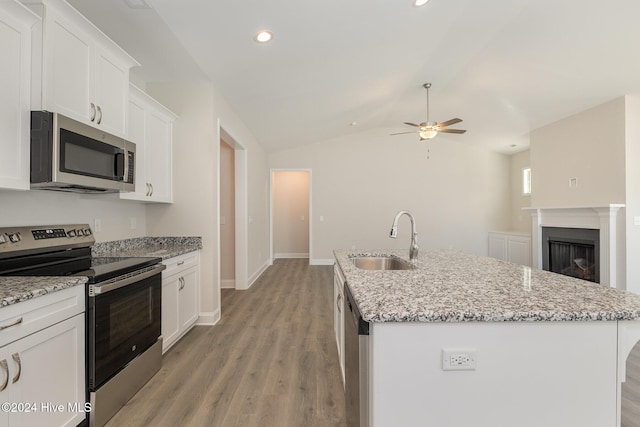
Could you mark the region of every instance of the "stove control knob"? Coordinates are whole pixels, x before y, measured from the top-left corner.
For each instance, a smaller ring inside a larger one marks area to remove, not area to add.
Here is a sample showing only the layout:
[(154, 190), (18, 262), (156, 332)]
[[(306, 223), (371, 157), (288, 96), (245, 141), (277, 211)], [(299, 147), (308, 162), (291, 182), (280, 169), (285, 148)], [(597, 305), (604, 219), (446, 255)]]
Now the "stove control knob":
[(21, 239), (20, 234), (18, 233), (12, 233), (8, 235), (9, 239), (12, 243), (16, 243), (20, 241)]
[(84, 231), (81, 229), (77, 229), (76, 232), (78, 236), (84, 236)]
[(7, 235), (3, 233), (4, 234), (0, 234), (0, 244), (6, 243), (8, 240)]
[(68, 237), (76, 237), (76, 231), (74, 230), (69, 230), (67, 234)]
[(85, 228), (87, 229), (84, 229), (84, 235), (86, 236), (90, 236), (92, 233), (90, 229), (89, 228)]

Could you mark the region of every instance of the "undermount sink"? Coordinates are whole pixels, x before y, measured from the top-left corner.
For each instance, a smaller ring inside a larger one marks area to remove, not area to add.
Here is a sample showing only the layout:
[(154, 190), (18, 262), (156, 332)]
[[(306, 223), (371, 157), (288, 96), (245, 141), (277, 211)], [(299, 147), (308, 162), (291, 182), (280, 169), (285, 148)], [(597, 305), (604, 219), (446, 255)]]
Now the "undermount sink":
[(415, 268), (415, 266), (408, 262), (396, 256), (359, 256), (350, 258), (353, 264), (358, 268), (366, 270), (410, 270)]

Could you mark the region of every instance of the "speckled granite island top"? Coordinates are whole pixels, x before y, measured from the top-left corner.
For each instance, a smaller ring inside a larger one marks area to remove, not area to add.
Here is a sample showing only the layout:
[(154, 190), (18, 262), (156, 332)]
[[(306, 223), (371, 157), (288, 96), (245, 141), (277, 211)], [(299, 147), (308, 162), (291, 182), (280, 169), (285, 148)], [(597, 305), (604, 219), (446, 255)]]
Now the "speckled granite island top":
[(83, 285), (87, 282), (88, 278), (83, 276), (55, 277), (30, 277), (23, 276), (19, 277), (0, 277), (0, 308), (28, 300), (64, 289), (79, 285)]
[(433, 250), (422, 250), (416, 264), (416, 269), (401, 271), (374, 271), (359, 269), (349, 259), (354, 256), (395, 255), (407, 260), (409, 251), (389, 250), (335, 250), (334, 253), (364, 320), (371, 322), (452, 322), (555, 321), (640, 320), (640, 295), (577, 279), (499, 260), (455, 251)]
[(202, 241), (201, 237), (142, 237), (115, 241), (96, 243), (92, 248), (92, 252), (93, 256), (111, 256), (134, 257), (161, 257), (163, 260), (202, 249)]

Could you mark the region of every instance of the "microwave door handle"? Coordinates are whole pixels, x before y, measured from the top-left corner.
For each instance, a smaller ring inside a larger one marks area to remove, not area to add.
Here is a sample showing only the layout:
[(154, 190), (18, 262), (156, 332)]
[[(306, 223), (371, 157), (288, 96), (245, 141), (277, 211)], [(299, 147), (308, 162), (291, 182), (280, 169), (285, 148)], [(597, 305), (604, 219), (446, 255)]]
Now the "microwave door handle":
[(122, 180), (124, 180), (125, 168), (125, 161), (126, 163), (125, 157), (126, 157), (123, 152), (119, 152), (115, 154), (114, 174), (117, 179)]
[(124, 158), (124, 163), (123, 178), (123, 182), (127, 183), (128, 181), (130, 164), (128, 152), (129, 151), (125, 149), (123, 154)]

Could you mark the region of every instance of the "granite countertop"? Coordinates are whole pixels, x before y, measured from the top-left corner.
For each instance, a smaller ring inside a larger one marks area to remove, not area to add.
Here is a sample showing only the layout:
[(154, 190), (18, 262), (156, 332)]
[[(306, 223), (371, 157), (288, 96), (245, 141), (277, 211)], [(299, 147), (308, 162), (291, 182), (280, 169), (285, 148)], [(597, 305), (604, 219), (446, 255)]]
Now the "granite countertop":
[(202, 249), (202, 241), (201, 237), (142, 237), (137, 238), (106, 242), (96, 243), (92, 248), (92, 256), (146, 257), (159, 257), (164, 260), (184, 254)]
[(79, 285), (83, 285), (88, 281), (87, 277), (81, 276), (53, 277), (30, 277), (22, 276), (18, 277), (4, 276), (0, 278), (0, 308), (4, 307), (28, 300), (64, 289)]
[(629, 320), (640, 319), (640, 295), (577, 279), (504, 261), (456, 251), (432, 250), (422, 250), (416, 262), (416, 270), (394, 271), (370, 271), (357, 268), (348, 258), (360, 255), (393, 255), (408, 260), (408, 250), (335, 250), (334, 254), (364, 320), (370, 322), (462, 322), (475, 321), (490, 322), (513, 321), (574, 321)]
[[(163, 260), (202, 249), (202, 242), (200, 237), (143, 237), (95, 244), (92, 248), (92, 256), (151, 257), (159, 257)], [(84, 285), (87, 281), (88, 277), (76, 276), (54, 277), (0, 276), (0, 308), (77, 285)]]

